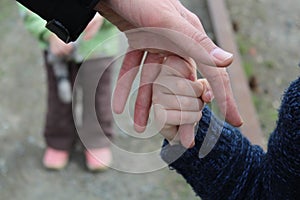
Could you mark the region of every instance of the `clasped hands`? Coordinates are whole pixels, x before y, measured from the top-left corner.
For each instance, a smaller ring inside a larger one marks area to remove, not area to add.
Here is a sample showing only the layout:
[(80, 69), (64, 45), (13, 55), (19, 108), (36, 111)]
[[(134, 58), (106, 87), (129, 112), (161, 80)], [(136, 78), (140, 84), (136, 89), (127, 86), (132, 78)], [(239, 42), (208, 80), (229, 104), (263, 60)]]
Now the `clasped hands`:
[[(200, 84), (198, 90), (202, 91), (201, 95), (192, 96), (192, 98), (197, 98), (201, 97), (202, 104), (198, 102), (198, 113), (193, 109), (194, 115), (187, 114), (194, 120), (188, 120), (179, 128), (178, 132), (190, 132), (185, 130), (191, 130), (192, 124), (199, 119), (205, 96), (203, 92), (208, 90), (211, 87), (218, 105), (226, 120), (228, 122), (234, 126), (240, 126), (242, 123), (242, 119), (239, 113), (231, 90), (229, 77), (224, 67), (229, 66), (233, 60), (233, 55), (216, 46), (206, 34), (204, 29), (198, 17), (185, 8), (178, 0), (154, 0), (150, 1), (146, 0), (102, 0), (96, 5), (95, 9), (125, 33), (128, 39), (129, 47), (119, 74), (117, 85), (115, 89), (113, 101), (113, 109), (115, 113), (119, 113), (123, 112), (133, 81), (138, 71), (145, 51), (149, 51), (141, 73), (141, 81), (136, 102), (134, 118), (135, 129), (139, 132), (143, 132), (147, 123), (150, 108), (152, 104), (152, 92), (156, 95), (156, 87), (152, 87), (155, 80), (162, 75), (160, 69), (161, 64), (167, 64), (172, 67), (176, 65), (174, 61), (164, 58), (171, 55), (176, 55), (181, 61), (177, 60), (182, 66), (186, 66), (186, 63), (182, 64), (182, 59), (195, 62), (198, 69), (207, 80), (210, 86), (205, 81)], [(154, 95), (153, 104), (166, 106), (163, 100)], [(176, 130), (172, 126), (179, 122), (173, 123), (167, 119), (167, 125), (165, 130), (170, 129)], [(169, 110), (163, 109), (155, 109), (157, 113), (165, 110), (168, 117)], [(178, 134), (183, 138), (192, 138), (186, 134)], [(184, 142), (179, 137), (179, 139), (186, 147), (190, 142)], [(180, 96), (185, 96), (180, 90)], [(145, 67), (151, 63), (152, 67)], [(170, 139), (168, 135), (170, 132), (165, 136)], [(185, 113), (186, 110), (180, 112)]]

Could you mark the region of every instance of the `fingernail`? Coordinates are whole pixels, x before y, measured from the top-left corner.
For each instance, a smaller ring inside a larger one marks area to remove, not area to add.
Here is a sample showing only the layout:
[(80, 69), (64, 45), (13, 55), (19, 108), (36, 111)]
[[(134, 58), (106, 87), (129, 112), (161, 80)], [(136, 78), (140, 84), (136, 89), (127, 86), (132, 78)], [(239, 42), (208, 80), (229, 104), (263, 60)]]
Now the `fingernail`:
[(189, 148), (189, 149), (194, 147), (195, 145), (195, 141), (193, 141), (188, 148)]
[(225, 61), (231, 58), (232, 58), (233, 54), (230, 53), (223, 50), (219, 48), (215, 48), (210, 54), (216, 59), (220, 61)]
[(205, 95), (209, 102), (211, 102), (213, 100), (214, 96), (212, 92), (211, 91), (207, 91)]
[(191, 81), (195, 81), (196, 79), (195, 75), (193, 74), (191, 74), (189, 78)]

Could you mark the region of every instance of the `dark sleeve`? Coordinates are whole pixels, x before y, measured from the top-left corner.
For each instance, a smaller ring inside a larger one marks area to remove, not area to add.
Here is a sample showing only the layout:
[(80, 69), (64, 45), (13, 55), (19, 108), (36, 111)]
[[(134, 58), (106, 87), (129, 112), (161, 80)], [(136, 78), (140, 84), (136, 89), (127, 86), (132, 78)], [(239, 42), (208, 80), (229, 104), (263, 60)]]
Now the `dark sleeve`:
[[(283, 98), (276, 129), (271, 135), (268, 145), (268, 152), (264, 153), (260, 147), (253, 145), (236, 129), (227, 124), (222, 122), (215, 118), (208, 108), (203, 109), (203, 116), (199, 123), (195, 139), (197, 144), (191, 149), (186, 150), (182, 146), (178, 145), (170, 146), (165, 140), (161, 154), (162, 158), (173, 168), (184, 177), (198, 195), (203, 199), (209, 199), (213, 200), (220, 199), (297, 199), (300, 195), (300, 93), (300, 77), (289, 86)], [(218, 140), (212, 151), (204, 158), (199, 158), (199, 150), (206, 135)], [(218, 139), (218, 134), (219, 130), (221, 133)]]
[[(232, 127), (226, 123), (221, 122), (215, 117), (207, 107), (203, 111), (203, 116), (198, 125), (198, 129), (195, 138), (196, 145), (192, 148), (187, 150), (180, 145), (169, 146), (166, 140), (164, 146), (161, 152), (162, 159), (169, 164), (169, 166), (181, 174), (192, 187), (198, 196), (199, 195), (202, 199), (218, 200), (216, 199), (245, 199), (249, 198), (247, 188), (251, 188), (257, 192), (258, 185), (257, 185), (255, 180), (258, 176), (259, 167), (260, 167), (265, 153), (263, 151), (260, 147), (253, 145), (240, 133), (238, 129)], [(199, 150), (207, 133), (212, 140), (218, 140), (212, 151), (202, 158), (199, 157)], [(253, 193), (252, 199), (259, 199), (254, 192)]]
[(92, 8), (101, 0), (16, 0), (29, 9), (34, 12), (47, 21), (46, 27), (67, 43), (71, 41), (75, 41), (79, 36), (94, 16), (96, 12)]
[(264, 166), (265, 175), (264, 182), (265, 187), (269, 187), (269, 191), (281, 191), (270, 193), (270, 199), (299, 199), (300, 193), (300, 118), (300, 78), (296, 79), (286, 91), (282, 100), (282, 104), (279, 111), (277, 126), (273, 133), (271, 134), (268, 146), (268, 152), (266, 156), (266, 160)]

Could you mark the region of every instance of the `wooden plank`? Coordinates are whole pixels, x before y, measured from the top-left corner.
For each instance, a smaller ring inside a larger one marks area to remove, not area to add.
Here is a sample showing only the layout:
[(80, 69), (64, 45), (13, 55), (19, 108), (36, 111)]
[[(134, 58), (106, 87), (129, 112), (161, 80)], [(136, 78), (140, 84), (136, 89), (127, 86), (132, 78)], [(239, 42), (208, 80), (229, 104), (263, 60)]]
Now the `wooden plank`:
[(243, 69), (240, 55), (236, 44), (234, 35), (230, 19), (224, 0), (207, 0), (210, 15), (213, 26), (214, 33), (217, 41), (218, 45), (224, 49), (234, 54), (234, 61), (230, 67), (227, 70), (230, 76), (231, 80), (232, 89), (240, 111), (244, 121), (244, 125), (240, 128), (243, 133), (252, 143), (265, 147), (265, 143), (264, 139), (256, 111), (256, 110), (253, 104), (251, 93), (245, 73)]

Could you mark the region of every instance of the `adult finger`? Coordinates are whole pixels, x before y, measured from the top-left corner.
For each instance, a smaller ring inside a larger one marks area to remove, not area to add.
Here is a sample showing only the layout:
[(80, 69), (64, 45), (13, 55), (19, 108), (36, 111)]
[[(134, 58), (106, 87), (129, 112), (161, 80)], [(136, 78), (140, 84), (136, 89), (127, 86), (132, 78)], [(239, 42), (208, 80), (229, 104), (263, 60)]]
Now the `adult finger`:
[(140, 83), (138, 91), (138, 93), (135, 104), (134, 119), (134, 127), (137, 132), (142, 132), (145, 130), (149, 116), (150, 109), (152, 104), (152, 85), (160, 71), (160, 65), (162, 62), (164, 58), (158, 54), (156, 54), (148, 53), (146, 58), (142, 69)]
[[(237, 108), (233, 95), (231, 88), (229, 79), (228, 74), (221, 71), (218, 72), (218, 68), (211, 67), (211, 63), (209, 66), (206, 66), (205, 70), (200, 70), (204, 76), (210, 83), (219, 106), (227, 121), (231, 124), (235, 126), (239, 126), (242, 124), (242, 120)], [(217, 66), (222, 67), (228, 66), (232, 62), (233, 58), (232, 54), (226, 52), (219, 48), (208, 38), (206, 34), (200, 31), (193, 26), (195, 28), (188, 29), (191, 31), (186, 31), (189, 36), (194, 40), (196, 44), (192, 44), (188, 45), (187, 53), (193, 58), (197, 65), (200, 69), (203, 64), (202, 60), (194, 53), (199, 45), (205, 48), (209, 55)], [(186, 27), (187, 30), (189, 26), (192, 26), (191, 24), (185, 23), (186, 25), (178, 23), (178, 27)]]
[(113, 103), (113, 111), (118, 114), (122, 113), (126, 104), (126, 102), (130, 92), (132, 84), (139, 70), (139, 68), (144, 52), (139, 50), (133, 50), (135, 51), (130, 51), (126, 54), (121, 68), (119, 74), (118, 79), (115, 90), (114, 91), (112, 105)]
[(233, 94), (230, 83), (229, 75), (228, 74), (224, 68), (215, 68), (208, 66), (202, 66), (201, 70), (203, 74), (207, 79), (211, 86), (213, 90), (214, 95), (218, 105), (221, 112), (225, 118), (226, 121), (234, 126), (241, 126), (243, 122), (240, 114), (239, 113)]
[[(222, 49), (216, 45), (214, 43), (207, 35), (198, 17), (187, 9), (178, 1), (175, 5), (178, 11), (182, 18), (178, 17), (174, 18), (174, 17), (170, 18), (168, 22), (169, 27), (167, 27), (182, 33), (195, 41), (198, 45), (202, 47), (207, 51), (214, 62), (216, 66), (223, 67), (230, 65), (233, 60), (233, 55), (230, 53)], [(193, 48), (189, 49), (191, 45), (179, 46), (184, 49), (189, 53), (187, 57), (191, 57), (196, 60), (197, 65), (198, 63), (196, 59), (200, 57), (196, 54), (200, 52)], [(195, 53), (192, 52), (196, 50)]]
[[(202, 30), (200, 30), (190, 23), (187, 23), (186, 19), (182, 18), (181, 20), (175, 19), (178, 21), (175, 26), (169, 26), (175, 30), (181, 32), (185, 34), (195, 42), (187, 43), (188, 40), (176, 38), (169, 37), (174, 41), (177, 39), (179, 48), (182, 48), (187, 55), (193, 58), (198, 66), (200, 66), (204, 63), (202, 57), (206, 55), (202, 48), (204, 48), (207, 52), (206, 56), (211, 58), (212, 64), (207, 64), (211, 66), (216, 65), (220, 67), (228, 66), (232, 62), (233, 58), (232, 54), (225, 51), (215, 45)], [(214, 93), (218, 93), (218, 96), (215, 95), (218, 103), (225, 117), (228, 122), (235, 126), (239, 126), (242, 124), (242, 120), (237, 108), (237, 106), (234, 100), (229, 81), (220, 77), (220, 80), (209, 78), (207, 76), (207, 72), (205, 76), (212, 85)], [(221, 87), (217, 84), (224, 84), (224, 90), (219, 91)], [(170, 23), (172, 20), (170, 18)]]

